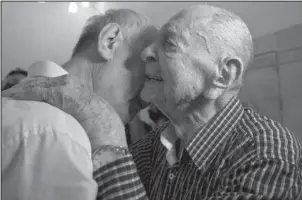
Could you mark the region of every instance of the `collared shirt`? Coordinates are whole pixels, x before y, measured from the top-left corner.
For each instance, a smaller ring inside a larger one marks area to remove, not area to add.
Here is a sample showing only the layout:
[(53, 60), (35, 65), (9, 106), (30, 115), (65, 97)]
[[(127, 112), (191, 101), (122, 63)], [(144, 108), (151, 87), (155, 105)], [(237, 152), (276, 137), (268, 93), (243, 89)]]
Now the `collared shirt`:
[[(73, 117), (50, 105), (42, 102), (30, 101), (22, 101), (2, 98), (2, 144), (1, 148), (2, 158), (2, 166), (1, 170), (2, 178), (2, 199), (7, 200), (15, 199), (32, 200), (91, 200), (95, 199), (97, 191), (97, 185), (92, 176), (93, 172), (91, 156), (91, 148), (89, 140), (83, 128)], [(40, 70), (34, 70), (31, 66), (29, 69), (29, 75), (38, 75), (51, 76), (62, 75), (67, 73), (59, 66), (54, 63), (41, 61), (39, 65), (33, 65)]]
[[(278, 123), (251, 110), (243, 107), (237, 98), (233, 98), (230, 102), (205, 125), (201, 129), (186, 147), (180, 161), (173, 165), (169, 165), (166, 159), (167, 149), (161, 142), (161, 134), (168, 125), (168, 123), (155, 132), (149, 134), (144, 138), (132, 146), (132, 155), (141, 181), (136, 176), (136, 172), (132, 158), (124, 161), (119, 160), (109, 166), (105, 166), (107, 175), (111, 177), (107, 184), (111, 188), (112, 196), (117, 194), (118, 199), (142, 199), (161, 200), (166, 199), (173, 200), (194, 199), (213, 200), (236, 199), (250, 200), (254, 199), (277, 200), (297, 200), (301, 199), (302, 183), (301, 158), (301, 145), (292, 133)], [(127, 191), (132, 191), (137, 188), (137, 193), (132, 193), (130, 198)], [(142, 180), (145, 191), (140, 188)], [(101, 179), (95, 178), (99, 183), (103, 183)], [(130, 175), (126, 174), (131, 171)]]

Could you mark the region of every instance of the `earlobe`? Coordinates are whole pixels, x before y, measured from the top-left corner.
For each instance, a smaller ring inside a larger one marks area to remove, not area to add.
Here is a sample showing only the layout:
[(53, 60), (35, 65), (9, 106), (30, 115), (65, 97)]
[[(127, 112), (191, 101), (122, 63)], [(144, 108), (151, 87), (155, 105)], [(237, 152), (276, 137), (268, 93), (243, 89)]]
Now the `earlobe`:
[(217, 66), (216, 65), (217, 71), (215, 72), (215, 76), (214, 74), (211, 79), (212, 79), (210, 84), (208, 85), (206, 90), (204, 94), (204, 96), (206, 99), (213, 100), (217, 99), (220, 95), (221, 96), (225, 89), (225, 85), (223, 83), (222, 77), (219, 75), (220, 73), (219, 67)]
[(118, 24), (114, 23), (109, 23), (103, 27), (99, 34), (98, 41), (98, 52), (103, 59), (108, 60), (112, 59), (114, 56), (116, 51), (123, 39), (123, 37), (120, 26)]
[(223, 94), (224, 90), (216, 87), (211, 87), (207, 90), (206, 91), (204, 95), (205, 98), (210, 100), (214, 100), (216, 99)]

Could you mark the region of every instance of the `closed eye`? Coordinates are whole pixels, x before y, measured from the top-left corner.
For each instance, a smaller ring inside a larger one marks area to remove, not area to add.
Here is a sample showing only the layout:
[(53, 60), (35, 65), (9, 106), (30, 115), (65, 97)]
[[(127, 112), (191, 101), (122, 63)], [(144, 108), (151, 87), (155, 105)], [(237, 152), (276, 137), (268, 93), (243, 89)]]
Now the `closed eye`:
[(170, 40), (166, 40), (165, 45), (171, 47), (177, 47), (177, 46), (174, 42)]

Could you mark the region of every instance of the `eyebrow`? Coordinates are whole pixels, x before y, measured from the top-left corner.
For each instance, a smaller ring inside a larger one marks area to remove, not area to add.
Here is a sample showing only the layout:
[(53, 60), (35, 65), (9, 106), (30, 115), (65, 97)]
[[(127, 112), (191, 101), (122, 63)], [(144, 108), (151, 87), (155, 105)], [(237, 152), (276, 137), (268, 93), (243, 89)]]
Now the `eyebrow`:
[(185, 46), (189, 46), (187, 45), (189, 44), (186, 38), (181, 34), (180, 34), (177, 32), (173, 30), (172, 31), (170, 27), (168, 27), (164, 29), (163, 32), (163, 38), (166, 39), (172, 36), (172, 37), (177, 38), (178, 41), (175, 42), (178, 42), (179, 41), (183, 43)]

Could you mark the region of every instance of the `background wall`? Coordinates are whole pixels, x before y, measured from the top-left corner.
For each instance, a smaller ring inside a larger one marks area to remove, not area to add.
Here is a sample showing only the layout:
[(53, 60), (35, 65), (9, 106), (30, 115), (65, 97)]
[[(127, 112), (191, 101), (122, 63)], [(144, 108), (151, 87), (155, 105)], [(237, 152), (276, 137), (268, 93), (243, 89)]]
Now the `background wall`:
[(245, 103), (260, 113), (281, 122), (297, 135), (302, 143), (302, 105), (301, 107), (302, 98), (302, 24), (301, 24), (270, 34), (256, 38), (254, 43), (255, 49), (255, 57), (253, 66), (250, 69), (245, 80), (245, 85), (242, 89), (241, 96)]
[[(211, 4), (220, 6), (231, 10), (241, 16), (248, 25), (255, 40), (255, 62), (248, 74), (241, 96), (244, 102), (259, 112), (283, 123), (296, 133), (302, 142), (302, 107), (300, 103), (302, 99), (302, 55), (302, 2), (211, 2)], [(88, 8), (80, 8), (78, 12), (74, 14), (68, 13), (68, 2), (39, 3), (35, 2), (2, 2), (2, 66), (2, 78), (11, 70), (17, 67), (27, 68), (33, 61), (47, 59), (61, 64), (69, 58), (73, 47), (87, 18), (95, 14), (95, 10)], [(107, 2), (95, 4), (99, 10), (114, 8), (129, 8), (149, 16), (156, 25), (160, 26), (174, 14), (183, 8), (199, 2)]]
[(21, 67), (25, 69), (36, 60), (43, 60), (45, 59), (52, 60), (60, 64), (65, 61), (70, 57), (72, 49), (77, 40), (78, 37), (85, 22), (91, 15), (96, 14), (93, 9), (80, 9), (77, 14), (68, 13), (68, 2), (49, 2), (45, 3), (29, 2), (2, 2), (2, 78), (11, 70), (17, 67)]

